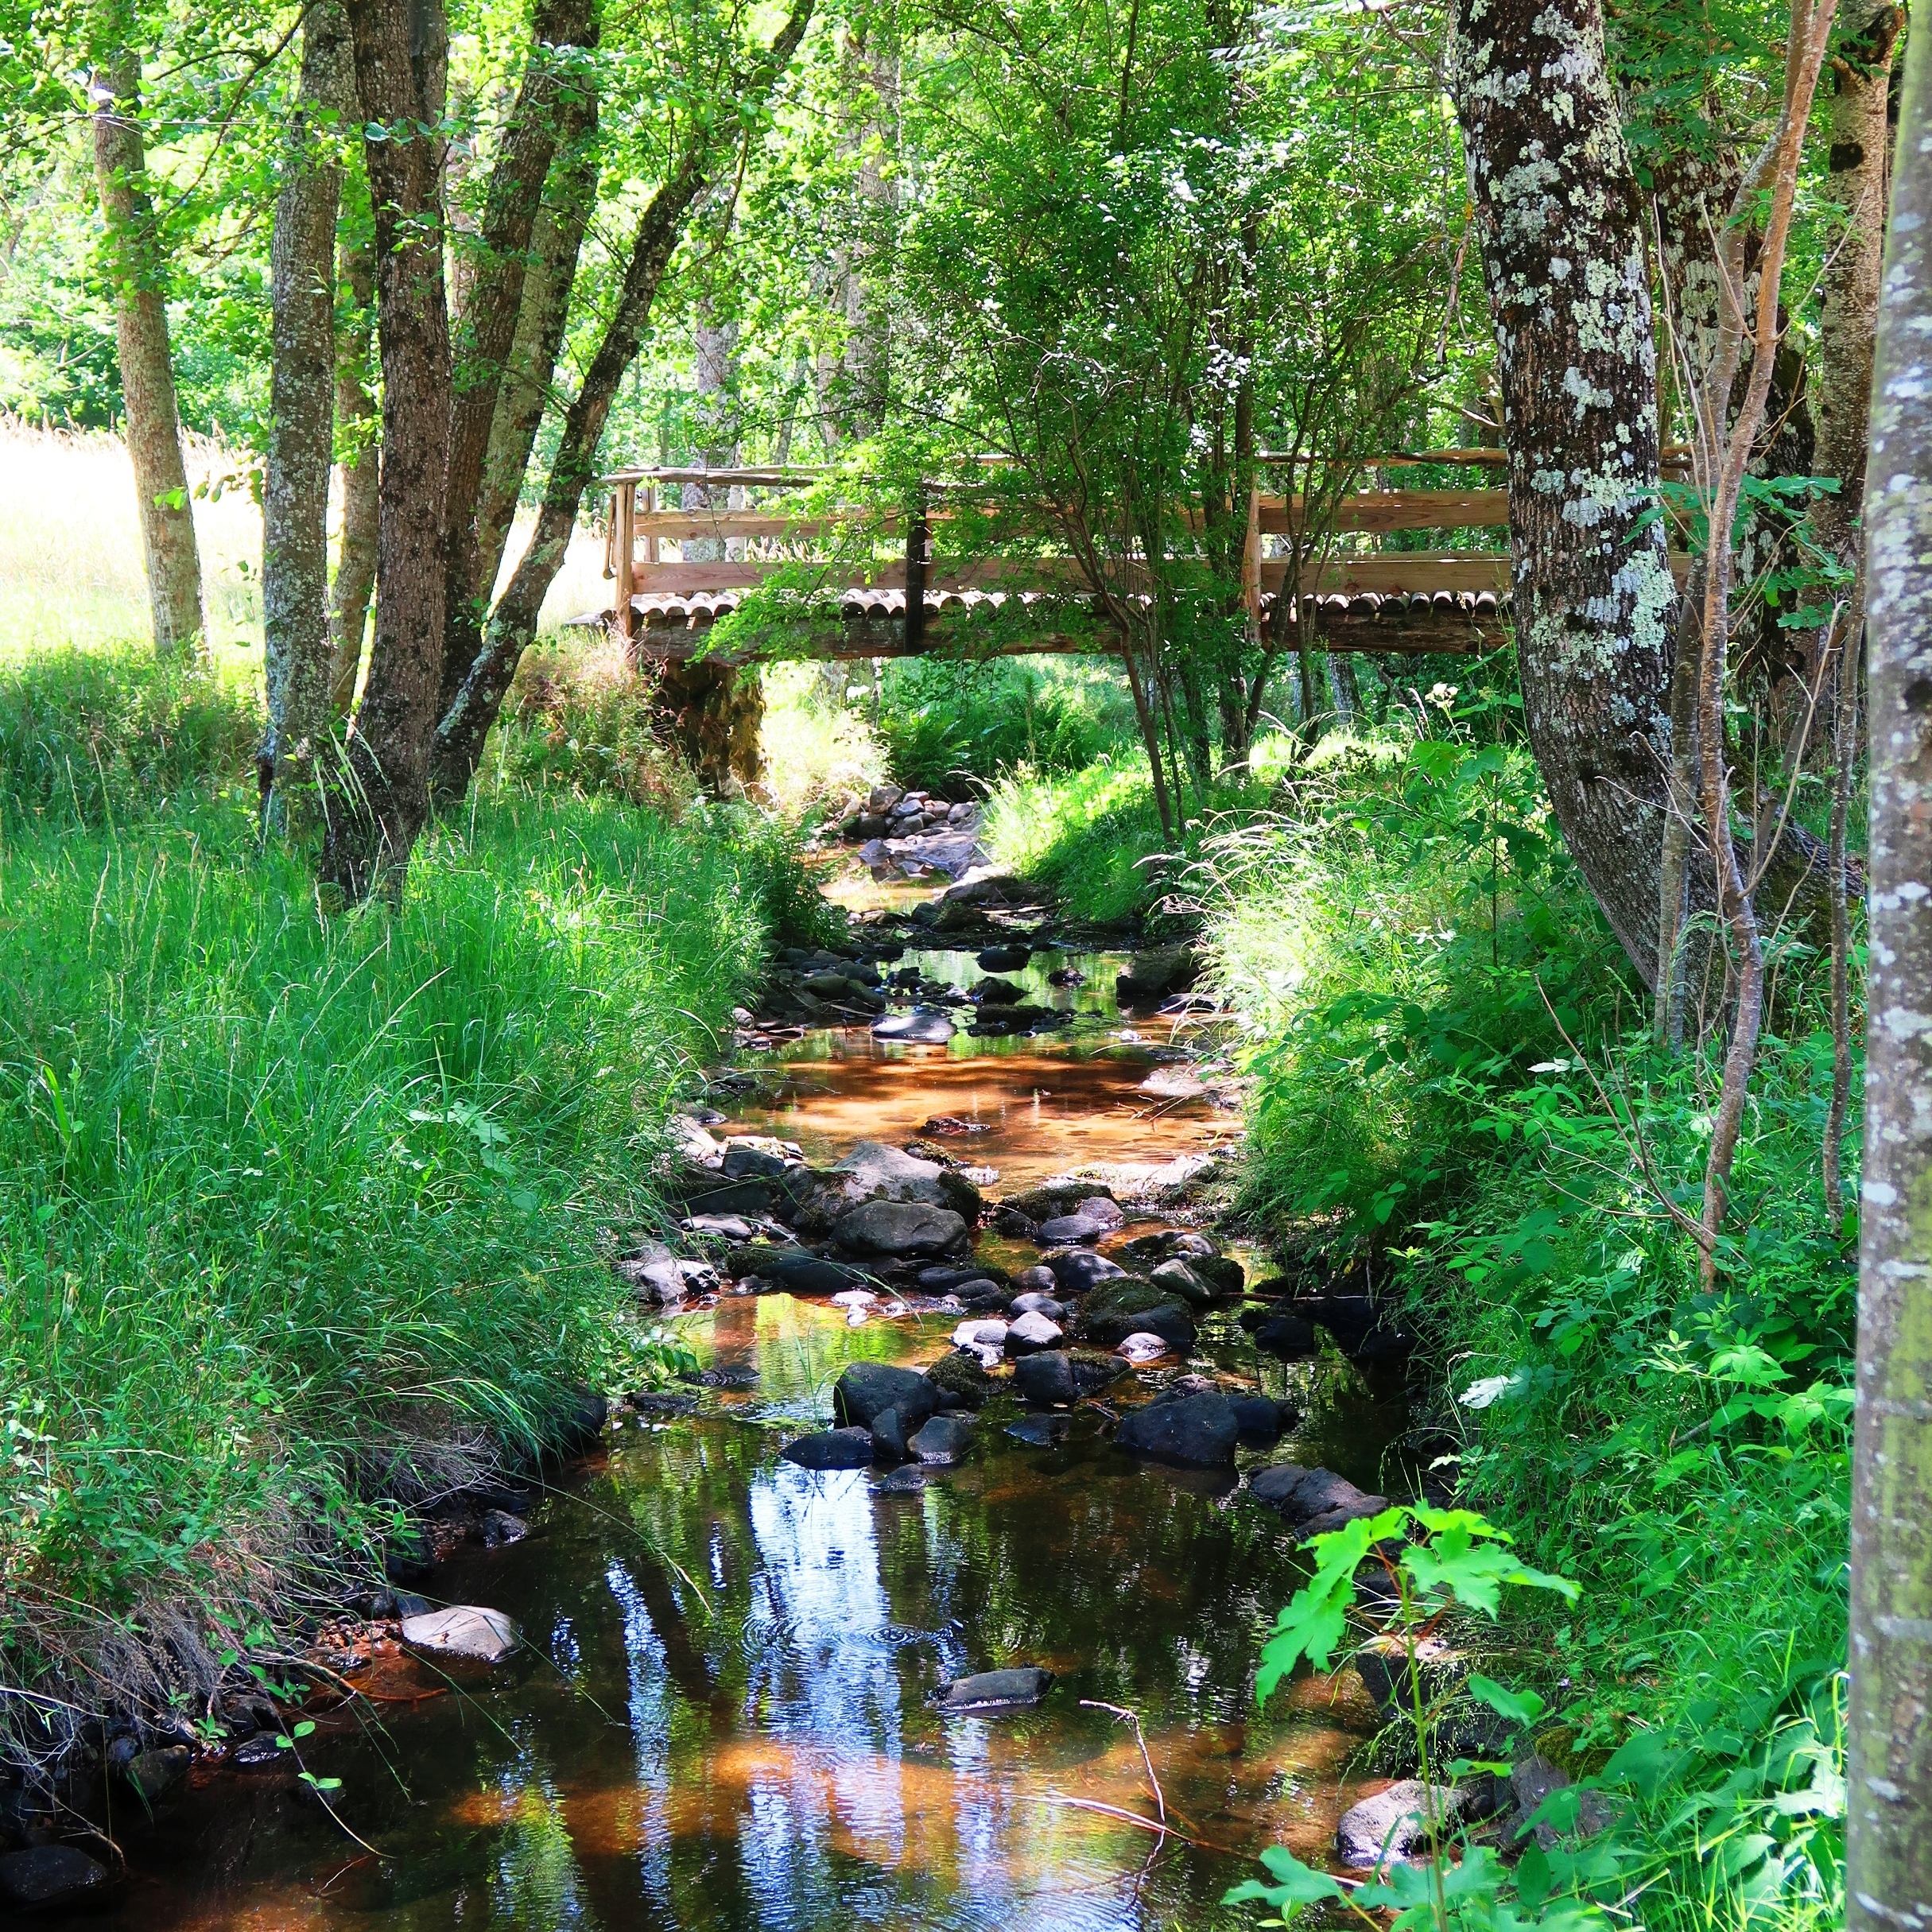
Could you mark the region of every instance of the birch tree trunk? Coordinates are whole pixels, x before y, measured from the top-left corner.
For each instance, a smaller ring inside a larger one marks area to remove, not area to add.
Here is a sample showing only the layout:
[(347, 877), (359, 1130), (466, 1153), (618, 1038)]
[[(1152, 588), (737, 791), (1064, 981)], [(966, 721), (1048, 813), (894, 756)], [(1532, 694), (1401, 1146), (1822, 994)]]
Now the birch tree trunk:
[(380, 443), (376, 403), (367, 382), (369, 351), (371, 347), (374, 274), (372, 248), (366, 238), (344, 236), (338, 248), (337, 274), (353, 305), (353, 319), (339, 334), (336, 345), (336, 413), (346, 433), (342, 471), (343, 518), (331, 604), (330, 708), (334, 717), (346, 718), (354, 701), (376, 569), (379, 526)]
[(1867, 1083), (1851, 1550), (1851, 1679), (1846, 1891), (1848, 1932), (1902, 1932), (1932, 1924), (1932, 420), (1924, 402), (1932, 372), (1932, 40), (1921, 32), (1908, 39), (1889, 236), (1880, 296), (1867, 484), (1871, 883)]
[(330, 671), (327, 518), (332, 453), (335, 363), (333, 258), (341, 180), (332, 128), (316, 118), (352, 107), (355, 95), (347, 20), (336, 0), (318, 0), (305, 17), (299, 98), (287, 130), (283, 184), (277, 202), (271, 246), (272, 353), (270, 417), (264, 479), (262, 569), (266, 725), (258, 759), (263, 825), (285, 824), (329, 729)]
[(132, 8), (126, 0), (97, 0), (90, 22), (97, 59), (90, 86), (94, 159), (114, 297), (126, 431), (140, 510), (155, 649), (162, 659), (191, 656), (203, 648), (207, 629), (200, 566), (183, 452), (164, 293), (165, 268), (146, 176), (144, 140), (139, 121), (141, 74)]
[(1659, 483), (1656, 370), (1643, 219), (1607, 67), (1600, 0), (1457, 0), (1454, 83), (1498, 350), (1509, 474), (1515, 619), (1527, 727), (1566, 842), (1628, 956), (1655, 984), (1665, 782), (1670, 742), (1667, 692), (1676, 599), (1661, 524), (1651, 518)]
[(352, 903), (375, 891), (398, 895), (411, 851), (429, 813), (428, 767), (444, 645), (447, 564), (443, 509), (450, 436), (451, 358), (445, 297), (439, 143), (430, 133), (443, 122), (448, 42), (441, 0), (347, 0), (362, 111), (386, 138), (366, 139), (365, 151), (374, 219), (378, 326), (383, 388), (377, 608), (369, 671), (341, 774), (332, 788), (320, 875)]

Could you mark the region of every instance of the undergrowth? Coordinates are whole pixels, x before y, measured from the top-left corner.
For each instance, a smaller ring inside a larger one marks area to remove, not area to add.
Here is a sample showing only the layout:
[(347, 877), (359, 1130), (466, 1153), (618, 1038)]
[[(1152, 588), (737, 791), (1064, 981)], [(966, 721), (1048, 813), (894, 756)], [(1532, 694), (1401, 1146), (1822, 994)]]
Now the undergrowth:
[[(204, 696), (183, 686), (169, 707), (138, 660), (55, 660), (0, 691), (0, 784), (40, 770), (39, 808), (0, 829), (0, 1409), (9, 1437), (0, 1475), (0, 1638), (9, 1687), (64, 1697), (111, 1651), (122, 1678), (173, 1669), (163, 1631), (275, 1612), (375, 1547), (398, 1501), (420, 1498), (541, 1444), (572, 1388), (607, 1384), (638, 1340), (609, 1266), (611, 1232), (654, 1213), (648, 1183), (663, 1123), (805, 890), (769, 828), (743, 812), (669, 818), (553, 788), (537, 794), (506, 785), (425, 838), (402, 910), (320, 917), (304, 855), (259, 848), (232, 758), (244, 737), (196, 724)], [(151, 735), (170, 755), (87, 761), (108, 775), (90, 793), (80, 756), (104, 689), (155, 712)], [(15, 1750), (45, 1743), (18, 1693), (5, 1702)]]
[(1507, 1887), (1526, 1910), (1579, 1900), (1654, 1926), (1808, 1923), (1839, 1916), (1849, 1388), (1856, 1287), (1854, 1231), (1826, 1218), (1818, 1163), (1830, 1069), (1810, 955), (1787, 933), (1772, 942), (1779, 983), (1737, 1160), (1717, 1294), (1699, 1293), (1695, 1244), (1673, 1216), (1698, 1208), (1721, 1047), (1662, 1056), (1641, 1028), (1647, 1009), (1557, 836), (1527, 751), (1437, 724), (1435, 738), (1393, 738), (1288, 778), (1271, 814), (1224, 824), (1194, 867), (1216, 979), (1243, 1027), (1251, 1094), (1248, 1209), (1312, 1266), (1367, 1251), (1422, 1340), (1414, 1388), (1467, 1503), (1513, 1534), (1522, 1560), (1578, 1584), (1578, 1600), (1521, 1605), (1488, 1640), (1494, 1666), (1541, 1694), (1550, 1713), (1528, 1742), (1610, 1802), (1611, 1828), (1533, 1853)]

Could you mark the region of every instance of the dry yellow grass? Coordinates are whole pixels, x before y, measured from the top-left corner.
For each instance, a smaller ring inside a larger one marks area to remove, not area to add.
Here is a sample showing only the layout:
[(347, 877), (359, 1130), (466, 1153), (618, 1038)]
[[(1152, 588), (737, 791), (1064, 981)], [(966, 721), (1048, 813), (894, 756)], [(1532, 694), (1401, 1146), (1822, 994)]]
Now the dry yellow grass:
[[(108, 433), (40, 429), (0, 413), (0, 652), (145, 644), (150, 634), (138, 503), (131, 466), (122, 440)], [(259, 677), (262, 629), (259, 578), (262, 526), (246, 473), (252, 458), (208, 439), (190, 437), (187, 460), (191, 485), (206, 491), (193, 503), (213, 653), (223, 668)], [(602, 537), (580, 528), (543, 608), (546, 627), (608, 602)], [(527, 534), (529, 520), (520, 517), (505, 566), (506, 580)]]

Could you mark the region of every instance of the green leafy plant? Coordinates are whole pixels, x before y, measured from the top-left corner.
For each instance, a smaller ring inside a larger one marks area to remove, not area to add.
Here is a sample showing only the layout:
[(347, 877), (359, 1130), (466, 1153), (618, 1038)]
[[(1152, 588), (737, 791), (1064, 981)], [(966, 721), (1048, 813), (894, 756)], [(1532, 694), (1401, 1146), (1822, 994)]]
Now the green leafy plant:
[[(1316, 1871), (1279, 1846), (1262, 1855), (1271, 1882), (1250, 1880), (1228, 1893), (1226, 1903), (1263, 1903), (1282, 1912), (1325, 1901), (1341, 1903), (1372, 1926), (1378, 1910), (1393, 1911), (1395, 1932), (1449, 1932), (1449, 1927), (1507, 1928), (1534, 1923), (1558, 1932), (1596, 1918), (1566, 1900), (1538, 1919), (1523, 1919), (1512, 1902), (1511, 1878), (1489, 1847), (1472, 1844), (1452, 1826), (1438, 1779), (1495, 1775), (1506, 1765), (1459, 1758), (1442, 1763), (1437, 1740), (1444, 1712), (1457, 1695), (1455, 1686), (1433, 1682), (1426, 1649), (1456, 1611), (1496, 1619), (1505, 1587), (1546, 1590), (1573, 1602), (1579, 1593), (1574, 1582), (1529, 1567), (1514, 1553), (1513, 1538), (1475, 1511), (1399, 1505), (1308, 1541), (1316, 1565), (1309, 1580), (1282, 1610), (1262, 1651), (1255, 1694), (1263, 1704), (1301, 1662), (1325, 1670), (1347, 1643), (1360, 1600), (1358, 1576), (1366, 1562), (1379, 1566), (1385, 1609), (1366, 1618), (1367, 1632), (1356, 1654), (1371, 1642), (1394, 1647), (1420, 1757), (1426, 1856), (1419, 1864), (1390, 1863), (1363, 1881)], [(1514, 1727), (1534, 1724), (1545, 1706), (1534, 1691), (1513, 1691), (1477, 1673), (1467, 1680), (1468, 1693)]]

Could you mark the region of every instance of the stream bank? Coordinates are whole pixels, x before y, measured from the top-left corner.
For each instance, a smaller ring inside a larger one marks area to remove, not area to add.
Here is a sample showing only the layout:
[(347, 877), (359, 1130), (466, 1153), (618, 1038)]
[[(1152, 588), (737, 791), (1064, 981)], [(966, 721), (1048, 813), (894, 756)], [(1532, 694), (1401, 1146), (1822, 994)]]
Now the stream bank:
[[(1239, 1116), (1216, 1101), (1212, 1016), (1152, 980), (1160, 962), (1083, 949), (1023, 896), (968, 881), (979, 894), (867, 908), (838, 954), (786, 958), (663, 1177), (683, 1212), (622, 1265), (695, 1367), (682, 1388), (619, 1391), (594, 1450), (550, 1486), (471, 1499), (398, 1600), (331, 1632), (332, 1666), (359, 1694), (318, 1722), (298, 1755), (370, 1852), (344, 1838), (286, 1751), (238, 1745), (169, 1791), (153, 1825), (125, 1829), (124, 1922), (165, 1926), (528, 1924), (755, 1926), (1205, 1923), (1262, 1844), (1327, 1856), (1378, 1717), (1352, 1676), (1308, 1682), (1259, 1715), (1250, 1689), (1259, 1637), (1298, 1581), (1295, 1524), (1415, 1477), (1387, 1453), (1404, 1424), (1400, 1375), (1319, 1353), (1304, 1317), (1249, 1295), (1254, 1261), (1205, 1232)], [(406, 1642), (395, 1613), (433, 1614), (444, 1604), (489, 1606), (521, 1634), (506, 1663), (483, 1670)], [(1022, 1711), (962, 1711), (944, 1688), (982, 1672), (1050, 1671), (1045, 1697)], [(1151, 1803), (1132, 1736), (1103, 1705), (1138, 1711), (1180, 1841), (1121, 1818)], [(800, 1445), (863, 1427), (862, 1467), (801, 1467)], [(894, 1018), (931, 1021), (926, 1041), (893, 1037)]]

